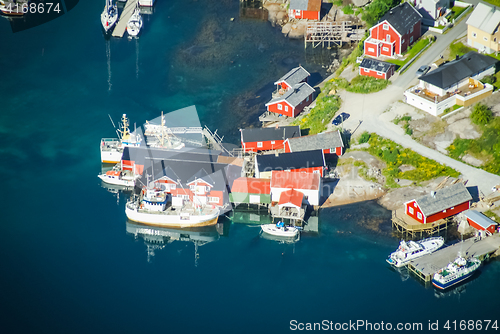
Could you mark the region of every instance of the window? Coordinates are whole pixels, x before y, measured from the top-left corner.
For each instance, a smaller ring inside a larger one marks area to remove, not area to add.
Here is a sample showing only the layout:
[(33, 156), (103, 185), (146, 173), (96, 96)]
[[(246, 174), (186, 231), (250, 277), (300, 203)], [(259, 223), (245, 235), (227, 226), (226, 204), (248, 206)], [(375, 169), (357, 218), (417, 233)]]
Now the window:
[(455, 207), (451, 207), (450, 210), (453, 210), (454, 208)]
[(493, 42), (496, 42), (497, 40), (498, 39), (494, 38)]
[(389, 51), (389, 48), (387, 47), (383, 47), (383, 51)]
[(414, 210), (413, 207), (408, 207), (408, 210), (410, 214), (414, 214)]
[(297, 9), (295, 11), (296, 15), (300, 15), (301, 14), (301, 10)]
[(488, 38), (487, 37), (483, 37), (484, 41), (488, 41)]
[(374, 48), (369, 47), (368, 50), (368, 52), (374, 52), (375, 51)]
[(377, 76), (378, 75), (380, 76), (384, 74), (381, 72), (377, 72)]
[(411, 27), (410, 32), (411, 34), (413, 31), (413, 27)]
[(190, 188), (191, 191), (195, 191), (195, 185), (191, 185)]
[(219, 203), (219, 198), (217, 197), (208, 197), (208, 201), (211, 203)]
[(389, 28), (388, 24), (383, 24), (383, 30), (389, 30)]
[(275, 143), (275, 141), (271, 141), (271, 144), (274, 145)]
[(477, 36), (478, 35), (474, 32), (472, 32), (472, 37), (476, 38)]
[(285, 110), (287, 113), (288, 109), (288, 106), (285, 106)]
[(386, 41), (390, 42), (391, 41), (391, 37), (388, 33), (386, 36)]
[(278, 110), (282, 110), (282, 105), (280, 104), (277, 105), (278, 109)]
[(419, 212), (417, 212), (417, 217), (418, 219), (422, 219), (422, 214)]
[(411, 36), (410, 39), (410, 44), (413, 43), (413, 36)]
[(306, 102), (308, 102), (310, 97), (309, 96), (306, 98)]
[(263, 147), (263, 143), (261, 142), (257, 142), (257, 146), (258, 148), (262, 148)]
[(318, 174), (319, 174), (319, 170), (314, 170), (313, 173)]

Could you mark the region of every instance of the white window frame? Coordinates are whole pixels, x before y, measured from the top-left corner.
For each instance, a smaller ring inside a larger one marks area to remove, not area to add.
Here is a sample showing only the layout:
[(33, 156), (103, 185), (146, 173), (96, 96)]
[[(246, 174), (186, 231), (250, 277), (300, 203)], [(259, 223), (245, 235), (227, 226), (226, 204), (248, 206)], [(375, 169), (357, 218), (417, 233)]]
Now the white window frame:
[(190, 185), (190, 189), (191, 191), (195, 191), (196, 189), (195, 185)]
[(472, 37), (475, 38), (477, 37), (477, 34), (474, 32), (472, 32)]
[(383, 51), (389, 51), (389, 48), (387, 47), (383, 47)]
[(383, 24), (383, 30), (389, 30), (389, 25), (387, 24)]
[(208, 202), (211, 203), (219, 203), (219, 198), (217, 197), (208, 197)]
[(295, 12), (296, 15), (301, 15), (301, 10), (300, 9), (296, 9)]
[(377, 70), (377, 75), (383, 75), (383, 73), (382, 72), (378, 72)]
[(417, 212), (417, 217), (418, 219), (422, 219), (422, 214), (419, 212)]
[(277, 106), (278, 110), (282, 110), (283, 109), (281, 104), (278, 104)]
[(320, 171), (318, 170), (314, 170), (313, 173), (318, 174), (320, 174)]
[(306, 102), (308, 102), (310, 97), (309, 96), (306, 98)]
[(414, 210), (413, 207), (409, 206), (408, 209), (409, 213), (413, 215), (414, 214)]
[(271, 141), (271, 145), (274, 145), (275, 143), (275, 141)]
[(288, 110), (288, 106), (285, 106), (285, 112), (289, 111)]
[(368, 52), (375, 52), (374, 48), (370, 47), (368, 47)]
[(483, 37), (483, 40), (487, 42), (488, 40), (488, 38), (487, 37)]
[(257, 146), (258, 148), (262, 148), (263, 146), (263, 142), (257, 142)]
[(390, 34), (386, 34), (386, 40), (387, 42), (391, 42), (391, 35)]

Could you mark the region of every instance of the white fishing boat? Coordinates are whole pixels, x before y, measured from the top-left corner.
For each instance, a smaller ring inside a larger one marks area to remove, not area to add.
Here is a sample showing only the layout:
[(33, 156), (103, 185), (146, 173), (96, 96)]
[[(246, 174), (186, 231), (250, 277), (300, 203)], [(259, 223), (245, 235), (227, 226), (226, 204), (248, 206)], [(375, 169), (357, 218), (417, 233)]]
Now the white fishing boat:
[(129, 122), (125, 114), (123, 114), (121, 121), (120, 129), (117, 129), (118, 138), (102, 138), (100, 146), (101, 160), (102, 163), (110, 163), (115, 164), (120, 162), (122, 155), (124, 146), (140, 146), (140, 139), (135, 133), (131, 133), (129, 127)]
[(4, 1), (0, 1), (0, 11), (2, 15), (13, 16), (23, 16), (27, 11), (28, 13), (29, 9), (27, 6), (27, 2), (20, 2)]
[(401, 267), (406, 265), (411, 261), (424, 255), (429, 254), (435, 251), (444, 245), (444, 241), (443, 237), (433, 237), (425, 239), (418, 241), (410, 241), (406, 242), (402, 240), (397, 250), (390, 255), (386, 261), (390, 264), (396, 267)]
[(199, 205), (181, 197), (172, 198), (172, 195), (165, 191), (150, 185), (149, 187), (144, 187), (138, 198), (133, 198), (127, 202), (125, 211), (128, 219), (145, 224), (174, 227), (191, 227), (216, 225), (220, 211), (217, 207), (209, 205)]
[(432, 279), (432, 284), (436, 287), (440, 289), (445, 289), (451, 286), (461, 282), (472, 276), (474, 272), (478, 269), (481, 263), (480, 259), (474, 258), (470, 258), (466, 259), (462, 257), (460, 253), (459, 253), (457, 258), (453, 262), (449, 263), (446, 267), (441, 269), (436, 273), (434, 275)]
[(113, 185), (122, 186), (126, 188), (133, 188), (135, 184), (136, 178), (137, 180), (141, 175), (134, 174), (133, 171), (127, 170), (121, 170), (119, 166), (115, 166), (112, 170), (106, 171), (105, 173), (101, 173), (97, 176), (104, 182)]
[(279, 222), (276, 224), (267, 224), (261, 225), (261, 228), (263, 232), (273, 235), (277, 236), (288, 237), (295, 237), (299, 234), (299, 230), (295, 227), (291, 226), (285, 226), (284, 222)]
[(136, 37), (139, 33), (142, 27), (143, 23), (142, 17), (140, 13), (139, 7), (137, 6), (134, 11), (127, 24), (127, 32), (130, 37)]
[(113, 0), (106, 0), (106, 4), (102, 13), (101, 14), (101, 22), (105, 32), (108, 32), (115, 24), (118, 18), (118, 10), (117, 5), (113, 3)]

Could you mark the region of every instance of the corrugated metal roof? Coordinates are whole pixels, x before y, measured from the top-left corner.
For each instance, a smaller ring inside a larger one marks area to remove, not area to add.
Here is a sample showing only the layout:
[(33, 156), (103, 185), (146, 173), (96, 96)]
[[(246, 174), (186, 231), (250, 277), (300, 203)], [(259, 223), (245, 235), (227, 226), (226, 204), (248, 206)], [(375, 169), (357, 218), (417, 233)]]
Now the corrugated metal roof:
[(269, 179), (254, 178), (240, 177), (234, 181), (231, 188), (231, 192), (245, 193), (258, 194), (270, 194), (270, 188), (271, 180)]
[(494, 6), (492, 7), (479, 2), (476, 7), (467, 21), (466, 24), (472, 26), (485, 32), (492, 35), (500, 23), (500, 11)]
[(464, 213), (467, 218), (473, 221), (477, 224), (486, 229), (492, 225), (497, 225), (497, 223), (479, 212), (474, 210), (468, 210), (464, 212)]
[(286, 127), (272, 128), (249, 128), (241, 130), (244, 143), (266, 141), (284, 140), (288, 138), (300, 137), (301, 132), (299, 126), (284, 126)]
[(422, 197), (416, 200), (416, 201), (422, 212), (427, 217), (434, 214), (458, 205), (468, 201), (473, 200), (469, 192), (463, 183), (457, 183), (451, 186), (435, 191), (428, 195)]
[(307, 10), (308, 8), (308, 0), (290, 0), (289, 8), (292, 9)]
[(278, 204), (279, 206), (286, 205), (292, 205), (299, 208), (301, 207), (304, 194), (298, 191), (292, 189), (281, 193), (280, 198)]
[(256, 156), (256, 161), (260, 172), (279, 170), (289, 170), (307, 168), (322, 167), (325, 165), (323, 152), (319, 149), (314, 151), (295, 152), (289, 153), (284, 153), (277, 155), (273, 154), (259, 155)]
[(303, 189), (304, 190), (319, 190), (320, 184), (320, 175), (316, 173), (298, 173), (282, 171), (273, 171), (271, 178), (271, 188)]
[(289, 142), (290, 148), (292, 152), (307, 151), (315, 150), (320, 149), (327, 149), (339, 147), (344, 147), (343, 142), (339, 130), (312, 135), (293, 138), (289, 138)]
[(401, 36), (405, 35), (414, 25), (422, 19), (422, 15), (412, 6), (408, 2), (403, 2), (403, 3), (391, 9), (381, 18), (379, 22), (387, 21)]
[(387, 73), (389, 69), (396, 65), (389, 63), (370, 58), (364, 58), (359, 66), (366, 69), (375, 70), (379, 72), (386, 73)]
[(472, 51), (457, 59), (442, 65), (429, 73), (420, 77), (420, 80), (431, 84), (442, 89), (446, 89), (458, 83), (464, 79), (484, 71), (497, 62), (495, 58)]
[(289, 86), (293, 86), (301, 82), (305, 79), (311, 74), (302, 67), (300, 66), (295, 68), (294, 68), (287, 73), (283, 76), (276, 82), (274, 83), (277, 84), (283, 82), (287, 83)]
[(301, 83), (294, 86), (286, 92), (283, 95), (273, 99), (266, 104), (266, 106), (272, 104), (280, 102), (285, 101), (293, 107), (295, 107), (305, 100), (308, 96), (315, 92), (314, 88), (306, 83)]

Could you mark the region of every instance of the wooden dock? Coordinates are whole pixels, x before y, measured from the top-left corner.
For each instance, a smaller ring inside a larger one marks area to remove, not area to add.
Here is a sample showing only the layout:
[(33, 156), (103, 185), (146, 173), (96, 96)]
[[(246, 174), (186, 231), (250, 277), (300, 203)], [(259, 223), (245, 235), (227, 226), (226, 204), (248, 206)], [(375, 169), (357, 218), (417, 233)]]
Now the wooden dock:
[(500, 236), (496, 233), (495, 235), (484, 238), (480, 240), (475, 237), (442, 249), (413, 261), (410, 262), (408, 266), (408, 270), (427, 283), (431, 281), (433, 275), (440, 269), (446, 266), (457, 257), (458, 252), (461, 252), (462, 256), (467, 257), (475, 257), (481, 260), (483, 260), (499, 250), (500, 246)]
[(123, 9), (116, 25), (113, 31), (112, 36), (115, 37), (123, 37), (124, 34), (129, 20), (133, 13), (135, 8), (136, 8), (138, 1), (139, 0), (128, 0), (125, 5)]
[(412, 239), (419, 236), (421, 238), (426, 235), (433, 235), (445, 230), (453, 223), (450, 218), (445, 219), (441, 219), (431, 223), (422, 224), (411, 217), (405, 214), (404, 208), (400, 208), (392, 212), (392, 226), (400, 233), (406, 238), (410, 238)]

